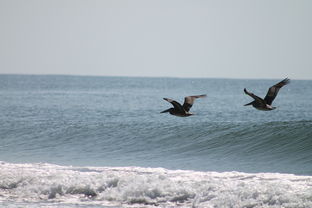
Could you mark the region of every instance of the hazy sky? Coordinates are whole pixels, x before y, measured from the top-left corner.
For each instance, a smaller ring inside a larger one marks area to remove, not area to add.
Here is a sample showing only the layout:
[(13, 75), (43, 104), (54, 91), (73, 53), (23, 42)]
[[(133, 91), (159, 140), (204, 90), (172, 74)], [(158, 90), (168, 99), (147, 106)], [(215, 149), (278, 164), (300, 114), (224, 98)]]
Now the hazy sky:
[(0, 73), (43, 74), (63, 74), (129, 76), (209, 77), (232, 78), (273, 78), (312, 79), (312, 0), (305, 0), (192, 0), (187, 1), (179, 0), (0, 0)]

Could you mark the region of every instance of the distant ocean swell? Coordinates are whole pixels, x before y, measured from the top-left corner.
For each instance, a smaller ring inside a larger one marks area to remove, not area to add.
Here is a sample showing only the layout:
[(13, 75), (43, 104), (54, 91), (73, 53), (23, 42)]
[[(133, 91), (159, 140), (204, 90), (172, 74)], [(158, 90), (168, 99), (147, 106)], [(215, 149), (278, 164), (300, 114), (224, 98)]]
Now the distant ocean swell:
[[(216, 152), (220, 151), (223, 155), (234, 153), (234, 152), (244, 154), (244, 156), (265, 155), (269, 153), (273, 157), (278, 157), (278, 155), (288, 154), (295, 154), (298, 160), (307, 159), (298, 157), (311, 153), (312, 141), (312, 121), (289, 121), (285, 122), (252, 123), (211, 123), (195, 124), (201, 126), (188, 126), (174, 127), (164, 130), (170, 134), (165, 134), (164, 139), (175, 143), (174, 148), (182, 148), (186, 151), (190, 151), (200, 153), (205, 150), (208, 155), (211, 151)], [(189, 142), (187, 148), (183, 142), (176, 142), (176, 139), (184, 141), (184, 136)], [(305, 161), (308, 162), (312, 162), (312, 159)], [(170, 132), (174, 132), (171, 136)]]
[(44, 163), (22, 164), (16, 164), (0, 162), (0, 203), (4, 204), (17, 203), (31, 204), (42, 203), (49, 207), (77, 207), (86, 203), (91, 207), (95, 205), (99, 207), (153, 207), (157, 206), (164, 207), (231, 207), (235, 208), (242, 207), (258, 208), (263, 207), (282, 207), (305, 208), (312, 207), (312, 176), (297, 176), (289, 174), (267, 173), (250, 174), (237, 172), (204, 172), (173, 170), (168, 170), (161, 168), (122, 167), (118, 168), (100, 167), (82, 167), (60, 166)]
[[(224, 157), (241, 156), (253, 158), (261, 156), (275, 160), (284, 156), (291, 160), (298, 160), (311, 164), (312, 160), (312, 127), (312, 121), (277, 121), (275, 122), (249, 123), (245, 122), (197, 122), (184, 124), (180, 123), (176, 125), (175, 124), (149, 123), (144, 124), (140, 123), (122, 124), (109, 124), (107, 127), (103, 126), (96, 126), (88, 131), (83, 130), (82, 134), (77, 136), (84, 138), (85, 134), (90, 132), (94, 135), (94, 140), (88, 140), (94, 142), (94, 149), (98, 144), (95, 140), (103, 140), (103, 134), (110, 135), (114, 135), (107, 141), (111, 143), (111, 152), (117, 146), (126, 153), (134, 151), (139, 155), (142, 150), (142, 154), (146, 154), (146, 151), (156, 152), (161, 155), (172, 156), (176, 155), (203, 156), (215, 155)], [(92, 142), (87, 143), (92, 146)], [(115, 132), (118, 127), (118, 133)]]
[[(312, 164), (312, 121), (289, 121), (281, 122), (277, 122), (249, 123), (231, 123), (233, 122), (215, 123), (211, 122), (207, 123), (198, 123), (191, 125), (169, 126), (160, 128), (157, 139), (157, 144), (161, 145), (161, 153), (170, 157), (184, 158), (192, 163), (192, 159), (211, 160), (213, 164), (208, 163), (211, 169), (207, 166), (207, 170), (221, 170), (217, 166), (232, 166), (232, 170), (242, 170), (245, 172), (289, 172), (299, 174), (312, 174), (311, 164)], [(246, 167), (257, 166), (254, 171), (242, 168), (238, 169), (241, 163)], [(286, 167), (290, 168), (287, 171), (282, 169)]]
[(15, 150), (6, 153), (17, 157), (13, 159), (1, 159), (6, 161), (23, 163), (28, 162), (46, 162), (67, 165), (88, 166), (92, 165), (99, 166), (129, 166), (152, 167), (161, 167), (169, 169), (181, 169), (203, 171), (236, 171), (253, 173), (260, 172), (269, 172), (290, 173), (302, 175), (312, 175), (312, 121), (283, 121), (254, 123), (240, 122), (205, 122), (186, 120), (177, 124), (170, 122), (166, 123), (154, 122), (142, 124), (142, 122), (123, 123), (117, 122), (91, 125), (87, 126), (83, 124), (65, 125), (61, 127), (49, 127), (49, 136), (38, 135), (31, 137), (25, 137), (12, 131), (10, 138), (4, 141), (3, 152), (10, 148)]

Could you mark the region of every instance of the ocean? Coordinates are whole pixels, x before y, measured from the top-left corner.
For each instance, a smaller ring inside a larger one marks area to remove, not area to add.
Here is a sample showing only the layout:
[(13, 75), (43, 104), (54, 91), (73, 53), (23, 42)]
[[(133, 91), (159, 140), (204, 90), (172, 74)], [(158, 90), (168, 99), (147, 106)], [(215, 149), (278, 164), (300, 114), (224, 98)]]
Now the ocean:
[[(312, 208), (312, 80), (293, 80), (281, 89), (272, 105), (278, 108), (272, 111), (260, 111), (245, 105), (253, 100), (243, 92), (244, 87), (262, 98), (266, 95), (268, 88), (281, 80), (230, 79), (143, 78), (46, 75), (0, 75), (0, 207), (17, 208), (21, 207), (34, 208), (44, 207), (49, 208), (116, 208), (131, 207), (150, 208), (154, 207), (233, 208), (275, 208), (279, 207)], [(182, 118), (159, 113), (172, 106), (162, 98), (171, 98), (183, 104), (184, 96), (206, 94), (206, 98), (197, 99), (191, 109), (193, 116)]]

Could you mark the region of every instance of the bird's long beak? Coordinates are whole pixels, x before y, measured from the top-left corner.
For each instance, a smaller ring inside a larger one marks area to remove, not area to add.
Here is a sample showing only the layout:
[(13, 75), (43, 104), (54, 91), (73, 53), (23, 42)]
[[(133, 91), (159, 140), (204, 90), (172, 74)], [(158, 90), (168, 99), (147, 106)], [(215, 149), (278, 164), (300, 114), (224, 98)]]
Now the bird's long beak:
[(166, 113), (170, 111), (170, 108), (161, 112), (159, 113)]
[(245, 106), (251, 105), (253, 102), (254, 101), (251, 102), (244, 105)]

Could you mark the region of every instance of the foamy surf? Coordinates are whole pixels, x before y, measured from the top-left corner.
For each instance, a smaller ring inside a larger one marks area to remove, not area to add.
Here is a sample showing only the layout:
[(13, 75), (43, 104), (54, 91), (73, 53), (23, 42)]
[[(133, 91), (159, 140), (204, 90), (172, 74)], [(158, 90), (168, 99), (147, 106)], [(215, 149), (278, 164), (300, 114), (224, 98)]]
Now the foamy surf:
[(237, 172), (204, 172), (173, 170), (157, 168), (123, 167), (82, 167), (60, 166), (46, 163), (24, 164), (16, 164), (0, 162), (0, 204), (7, 207), (128, 207), (203, 207), (207, 208), (214, 207), (243, 207), (247, 208), (266, 207), (292, 207), (296, 208), (303, 207), (312, 207), (312, 177), (273, 173), (260, 173), (252, 174)]

